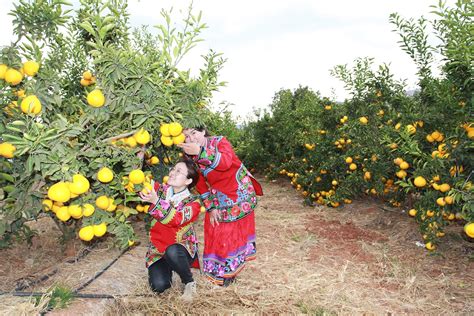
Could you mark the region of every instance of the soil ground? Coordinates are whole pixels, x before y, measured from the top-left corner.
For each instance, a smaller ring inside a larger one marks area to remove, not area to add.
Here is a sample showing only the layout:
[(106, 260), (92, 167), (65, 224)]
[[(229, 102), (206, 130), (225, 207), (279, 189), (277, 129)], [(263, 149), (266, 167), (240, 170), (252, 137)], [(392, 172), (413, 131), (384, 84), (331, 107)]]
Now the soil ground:
[[(215, 287), (206, 281), (198, 271), (193, 271), (198, 284), (198, 295), (191, 305), (180, 300), (181, 286), (176, 277), (172, 288), (162, 295), (153, 295), (147, 285), (147, 274), (144, 264), (147, 242), (147, 235), (142, 221), (133, 222), (139, 237), (139, 243), (126, 252), (108, 269), (79, 293), (115, 295), (115, 299), (74, 299), (66, 308), (47, 311), (48, 315), (176, 314), (181, 313), (200, 314), (263, 313), (278, 314), (282, 313), (324, 315), (347, 314), (474, 315), (474, 244), (461, 239), (462, 226), (454, 224), (447, 228), (446, 235), (436, 252), (429, 252), (416, 244), (422, 241), (415, 222), (409, 218), (403, 210), (389, 208), (372, 200), (361, 200), (337, 209), (304, 206), (300, 197), (286, 182), (262, 180), (265, 194), (260, 200), (256, 213), (257, 229), (257, 260), (250, 262), (239, 275), (237, 282), (226, 288)], [(51, 219), (46, 217), (30, 224), (39, 234), (30, 246), (20, 242), (10, 249), (0, 250), (0, 291), (10, 291), (22, 287), (25, 292), (44, 292), (57, 284), (74, 290), (82, 285), (122, 253), (113, 247), (110, 238), (95, 245), (87, 245), (75, 240), (62, 247), (58, 244), (59, 231)], [(48, 298), (39, 299), (39, 305), (35, 306), (35, 298), (0, 294), (0, 314), (39, 314)], [(202, 224), (198, 223), (197, 229), (202, 235)], [(47, 275), (47, 280), (34, 282)]]

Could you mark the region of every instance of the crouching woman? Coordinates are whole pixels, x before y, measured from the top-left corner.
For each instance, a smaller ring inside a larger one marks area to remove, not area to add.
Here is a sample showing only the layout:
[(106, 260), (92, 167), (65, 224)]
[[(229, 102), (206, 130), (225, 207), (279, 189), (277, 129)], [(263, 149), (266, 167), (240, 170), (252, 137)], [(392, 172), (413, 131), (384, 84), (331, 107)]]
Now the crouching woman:
[(148, 269), (149, 283), (153, 291), (160, 293), (171, 287), (172, 279), (172, 271), (176, 271), (184, 285), (184, 292), (182, 298), (191, 301), (196, 292), (196, 287), (190, 267), (199, 268), (198, 253), (198, 243), (193, 224), (197, 220), (201, 207), (199, 197), (192, 195), (189, 189), (195, 185), (199, 177), (198, 172), (192, 162), (185, 160), (179, 162), (170, 170), (167, 184), (153, 183), (153, 189), (146, 194), (140, 193), (140, 197), (143, 201), (151, 203), (148, 212), (154, 219), (150, 231), (150, 245), (146, 257), (146, 265)]

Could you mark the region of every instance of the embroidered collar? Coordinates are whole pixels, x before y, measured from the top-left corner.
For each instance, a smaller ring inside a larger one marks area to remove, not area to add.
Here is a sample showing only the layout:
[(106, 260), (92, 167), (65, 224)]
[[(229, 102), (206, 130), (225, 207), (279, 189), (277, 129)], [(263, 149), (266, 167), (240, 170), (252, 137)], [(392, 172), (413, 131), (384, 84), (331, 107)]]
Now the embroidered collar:
[(173, 189), (170, 185), (166, 192), (166, 200), (171, 202), (174, 206), (178, 205), (180, 202), (187, 198), (191, 195), (190, 191), (187, 188), (180, 192), (175, 194)]

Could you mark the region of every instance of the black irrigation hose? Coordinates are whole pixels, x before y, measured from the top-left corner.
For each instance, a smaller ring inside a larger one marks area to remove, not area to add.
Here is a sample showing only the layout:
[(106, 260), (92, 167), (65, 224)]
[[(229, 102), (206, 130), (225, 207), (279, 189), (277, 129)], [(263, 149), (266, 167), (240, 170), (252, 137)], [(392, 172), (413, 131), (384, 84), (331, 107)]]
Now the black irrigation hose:
[[(36, 279), (29, 282), (27, 280), (23, 279), (17, 282), (17, 286), (15, 289), (15, 291), (21, 291), (25, 289), (38, 284), (49, 279), (52, 276), (56, 274), (59, 270), (56, 268), (51, 272), (42, 276), (41, 277)], [(25, 281), (24, 282), (22, 285), (18, 285), (21, 281)]]
[[(31, 287), (49, 279), (52, 276), (56, 274), (56, 273), (60, 270), (56, 268), (51, 272), (42, 276), (31, 281), (25, 280), (24, 278), (19, 280), (17, 283), (17, 288), (16, 286), (15, 291), (21, 291), (27, 288)], [(67, 263), (76, 263), (78, 262), (92, 251), (98, 244), (98, 242), (95, 242), (90, 246), (86, 248), (76, 257), (65, 261)], [(23, 281), (24, 283), (20, 285), (18, 285), (18, 284)]]
[(106, 266), (100, 271), (98, 272), (90, 279), (82, 285), (73, 291), (75, 294), (86, 287), (101, 275), (111, 266), (126, 252), (131, 248), (125, 248), (119, 255)]

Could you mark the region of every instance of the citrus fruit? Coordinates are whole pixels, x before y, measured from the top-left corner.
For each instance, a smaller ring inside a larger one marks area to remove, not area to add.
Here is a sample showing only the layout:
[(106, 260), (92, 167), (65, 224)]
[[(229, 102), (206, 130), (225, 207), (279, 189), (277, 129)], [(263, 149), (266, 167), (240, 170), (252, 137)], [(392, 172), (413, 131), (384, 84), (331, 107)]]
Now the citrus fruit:
[(73, 204), (75, 205), (70, 205), (68, 208), (69, 215), (75, 219), (78, 219), (82, 217), (83, 215), (82, 211), (82, 207), (79, 205)]
[(112, 170), (106, 167), (102, 167), (97, 174), (97, 178), (100, 182), (104, 183), (108, 183), (112, 181), (114, 176), (114, 175)]
[(133, 135), (137, 143), (143, 145), (144, 145), (150, 142), (151, 138), (149, 132), (143, 129), (141, 129)]
[(7, 70), (8, 70), (8, 66), (4, 64), (0, 64), (0, 79), (5, 79), (5, 75)]
[(138, 169), (137, 169), (130, 171), (129, 178), (130, 182), (134, 184), (141, 184), (145, 180), (145, 176), (142, 170)]
[(38, 114), (41, 112), (42, 106), (40, 100), (34, 95), (30, 95), (28, 96), (22, 100), (21, 105), (21, 109), (23, 113), (28, 114)]
[(68, 185), (64, 182), (58, 182), (50, 187), (48, 191), (48, 196), (51, 200), (64, 203), (65, 202), (67, 202), (70, 198), (71, 193), (70, 192)]
[(107, 227), (106, 223), (102, 223), (98, 225), (93, 225), (93, 232), (96, 237), (102, 237), (107, 231)]
[(426, 184), (427, 183), (423, 176), (417, 176), (414, 180), (414, 185), (417, 187), (424, 187)]
[(19, 84), (22, 81), (23, 77), (23, 76), (21, 72), (15, 69), (11, 68), (9, 68), (5, 73), (5, 81), (9, 83), (11, 85), (15, 85)]
[(23, 63), (23, 69), (25, 74), (29, 76), (35, 76), (37, 73), (39, 69), (40, 65), (35, 61), (27, 61)]
[(101, 90), (96, 89), (92, 91), (87, 95), (87, 101), (90, 106), (95, 107), (102, 107), (105, 103), (105, 97), (102, 92)]
[(474, 222), (470, 222), (472, 223), (468, 223), (464, 226), (464, 230), (467, 235), (472, 238), (474, 238)]
[(173, 144), (177, 145), (183, 143), (185, 140), (185, 135), (181, 133), (180, 135), (179, 133), (179, 135), (172, 138), (173, 140)]
[(82, 227), (79, 231), (79, 238), (84, 241), (89, 241), (93, 239), (94, 235), (94, 231), (93, 226), (84, 226), (86, 227)]
[(173, 138), (169, 136), (164, 136), (164, 135), (160, 137), (161, 143), (165, 146), (169, 147), (173, 145)]
[(83, 212), (83, 216), (90, 216), (94, 213), (95, 209), (93, 205), (88, 203), (87, 203), (82, 206)]
[(168, 129), (170, 136), (174, 136), (173, 137), (177, 136), (181, 134), (183, 130), (183, 128), (180, 123), (174, 122), (169, 124)]
[(163, 136), (168, 136), (168, 137), (172, 135), (170, 134), (169, 129), (169, 124), (165, 124), (167, 123), (160, 125), (160, 132), (162, 135)]
[(14, 157), (14, 153), (16, 149), (17, 148), (13, 145), (7, 142), (4, 142), (0, 144), (0, 156), (2, 156), (6, 158), (12, 158)]
[(71, 216), (70, 215), (68, 211), (68, 207), (66, 206), (62, 206), (57, 209), (56, 213), (55, 213), (57, 218), (62, 221), (65, 222), (70, 219)]
[(101, 209), (106, 210), (109, 206), (110, 205), (109, 198), (107, 196), (103, 195), (101, 196), (99, 196), (96, 200), (96, 205)]

